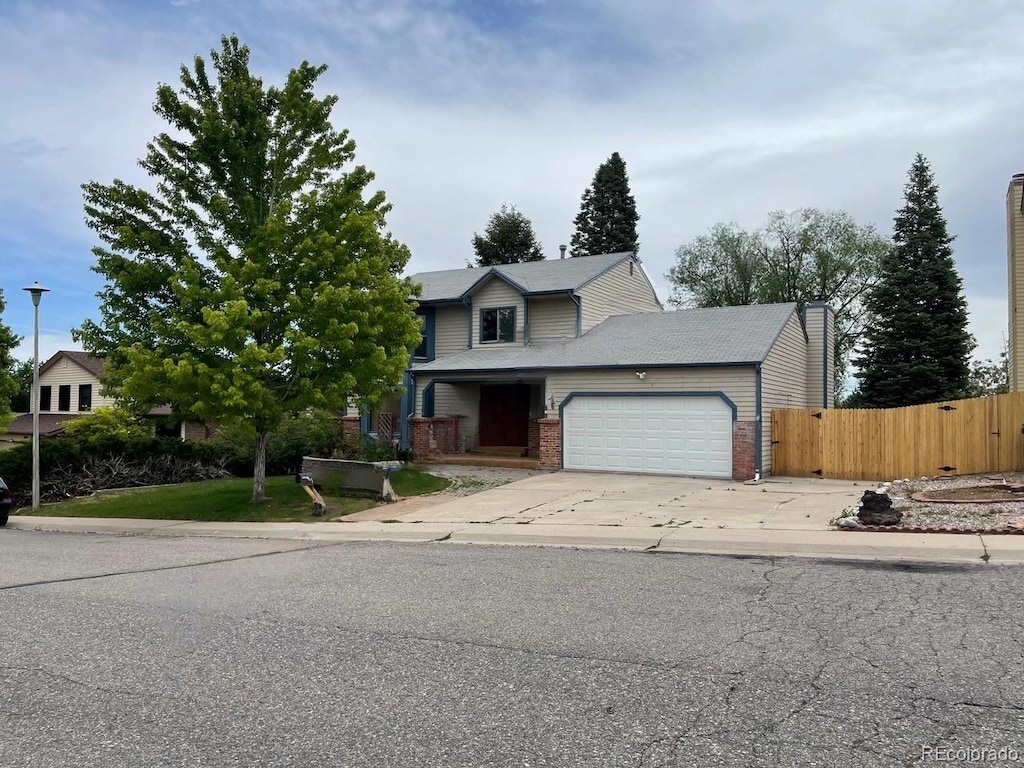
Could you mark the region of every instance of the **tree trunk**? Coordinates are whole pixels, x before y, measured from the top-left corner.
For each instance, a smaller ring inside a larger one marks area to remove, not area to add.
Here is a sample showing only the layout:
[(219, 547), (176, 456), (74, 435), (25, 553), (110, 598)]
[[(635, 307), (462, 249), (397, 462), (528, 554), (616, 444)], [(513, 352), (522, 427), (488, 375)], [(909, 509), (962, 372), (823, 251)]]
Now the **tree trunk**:
[(253, 491), (251, 502), (261, 502), (267, 500), (266, 491), (266, 452), (268, 439), (268, 435), (266, 431), (258, 431), (256, 436)]

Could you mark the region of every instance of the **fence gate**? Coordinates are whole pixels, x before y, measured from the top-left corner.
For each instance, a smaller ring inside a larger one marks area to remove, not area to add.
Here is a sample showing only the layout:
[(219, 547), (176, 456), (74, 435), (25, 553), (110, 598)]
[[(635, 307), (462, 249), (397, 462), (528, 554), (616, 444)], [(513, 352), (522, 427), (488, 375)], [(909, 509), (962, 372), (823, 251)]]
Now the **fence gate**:
[(841, 479), (894, 479), (948, 474), (959, 475), (1024, 470), (1024, 392), (892, 409), (772, 410), (773, 475), (816, 476)]

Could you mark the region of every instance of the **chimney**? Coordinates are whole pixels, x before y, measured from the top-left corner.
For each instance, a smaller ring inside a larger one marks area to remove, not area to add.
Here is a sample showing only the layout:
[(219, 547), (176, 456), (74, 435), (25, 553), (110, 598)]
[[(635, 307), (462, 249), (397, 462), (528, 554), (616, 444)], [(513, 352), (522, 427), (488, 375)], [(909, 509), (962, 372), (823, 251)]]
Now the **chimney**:
[(563, 259), (565, 258), (567, 247), (565, 244), (561, 244), (563, 245), (559, 245), (560, 255), (561, 253), (560, 258)]

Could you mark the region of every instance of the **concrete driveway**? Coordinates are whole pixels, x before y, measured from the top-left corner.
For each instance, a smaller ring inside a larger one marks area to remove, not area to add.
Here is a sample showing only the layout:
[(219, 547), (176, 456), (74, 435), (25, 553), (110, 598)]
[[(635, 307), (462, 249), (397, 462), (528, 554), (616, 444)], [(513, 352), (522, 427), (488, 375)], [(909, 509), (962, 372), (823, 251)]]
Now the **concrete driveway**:
[(864, 482), (772, 478), (758, 485), (702, 479), (563, 471), (537, 475), (468, 496), (453, 498), (412, 499), (374, 510), (378, 518), (410, 522), (499, 523), (649, 527), (729, 528), (803, 530), (827, 530), (829, 519), (858, 501), (864, 490), (874, 486)]

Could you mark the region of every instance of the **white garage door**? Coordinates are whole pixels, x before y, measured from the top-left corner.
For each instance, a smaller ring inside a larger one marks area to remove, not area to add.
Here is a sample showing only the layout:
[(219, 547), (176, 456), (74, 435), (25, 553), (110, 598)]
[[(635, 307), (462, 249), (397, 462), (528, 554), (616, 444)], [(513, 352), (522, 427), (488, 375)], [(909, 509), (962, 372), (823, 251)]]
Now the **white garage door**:
[(575, 395), (563, 409), (564, 466), (568, 469), (686, 475), (729, 478), (732, 474), (732, 409), (722, 398), (715, 396), (646, 395), (642, 396), (585, 396)]

